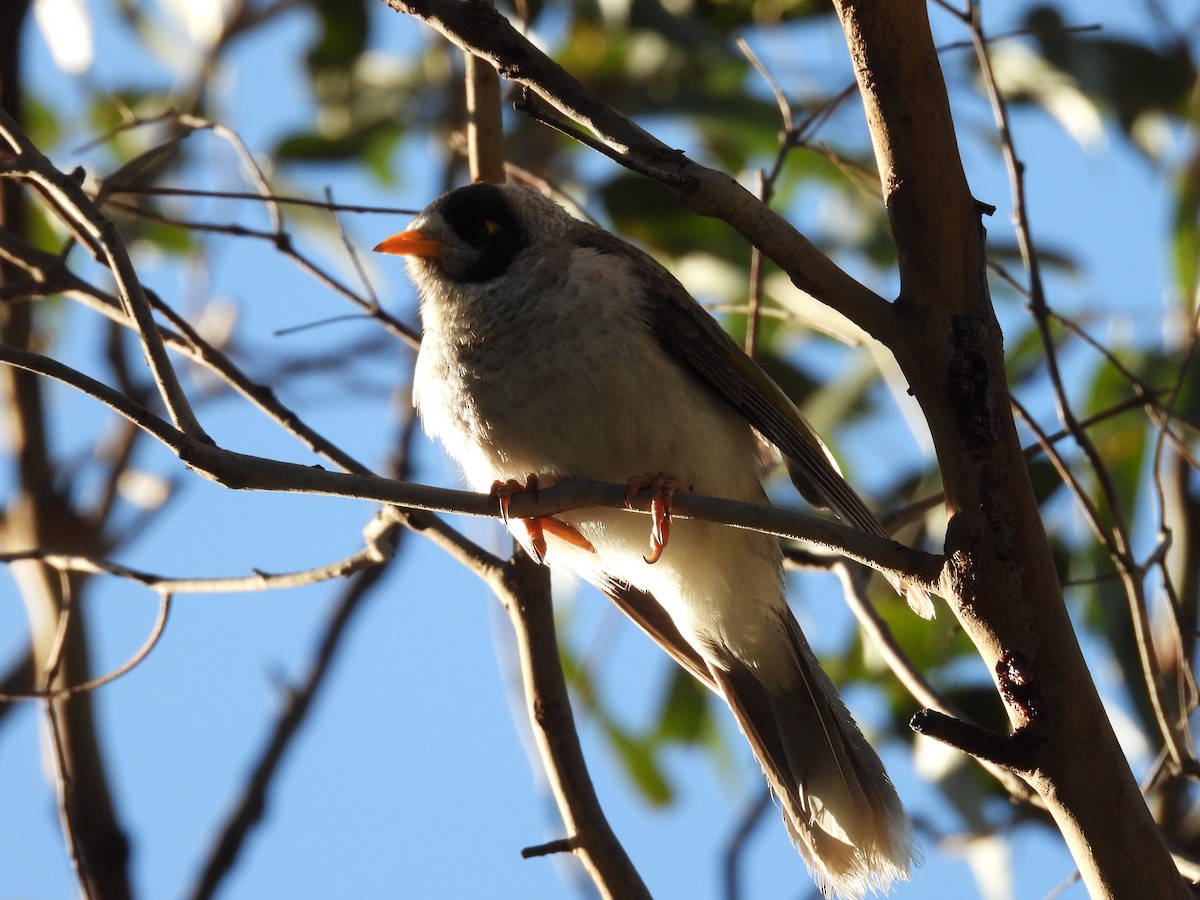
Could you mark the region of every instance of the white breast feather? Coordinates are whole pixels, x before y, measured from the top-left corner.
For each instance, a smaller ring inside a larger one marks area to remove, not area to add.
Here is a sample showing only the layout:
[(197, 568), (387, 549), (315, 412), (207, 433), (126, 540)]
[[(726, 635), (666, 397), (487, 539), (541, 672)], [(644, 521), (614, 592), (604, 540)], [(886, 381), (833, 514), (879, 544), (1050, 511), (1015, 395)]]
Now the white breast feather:
[[(634, 274), (622, 259), (575, 247), (567, 260), (548, 259), (536, 279), (539, 289), (505, 275), (504, 297), (520, 297), (520, 310), (504, 309), (498, 299), (438, 283), (424, 287), (456, 294), (423, 306), (425, 336), (415, 375), (414, 393), (426, 431), (442, 441), (475, 490), (488, 490), (493, 481), (538, 474), (544, 486), (566, 477), (622, 483), (646, 472), (667, 472), (695, 492), (756, 502), (765, 498), (757, 478), (756, 439), (743, 419), (681, 367), (659, 346), (645, 323)], [(716, 635), (746, 661), (762, 658), (755, 650), (770, 610), (783, 603), (777, 539), (706, 523), (676, 520), (664, 556), (652, 567), (642, 559), (649, 549), (650, 519), (616, 510), (581, 510), (558, 515), (578, 528), (596, 546), (597, 554), (584, 553), (551, 538), (547, 562), (567, 566), (589, 581), (618, 580), (652, 592), (687, 636)], [(543, 341), (544, 329), (556, 320), (572, 323), (563, 340)], [(470, 349), (484, 333), (490, 345), (485, 369)]]

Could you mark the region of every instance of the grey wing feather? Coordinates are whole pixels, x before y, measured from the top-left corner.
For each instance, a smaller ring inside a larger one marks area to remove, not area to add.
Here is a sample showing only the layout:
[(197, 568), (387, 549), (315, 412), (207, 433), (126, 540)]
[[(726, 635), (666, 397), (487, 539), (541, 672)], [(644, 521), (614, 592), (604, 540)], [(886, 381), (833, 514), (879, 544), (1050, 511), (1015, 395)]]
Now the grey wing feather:
[[(832, 509), (842, 520), (867, 532), (890, 538), (889, 533), (839, 473), (825, 445), (784, 392), (689, 294), (673, 275), (650, 256), (605, 231), (581, 222), (575, 240), (578, 245), (621, 258), (640, 274), (652, 299), (645, 311), (646, 323), (661, 346), (683, 367), (734, 408), (762, 436), (781, 451), (790, 477), (797, 490), (813, 505)], [(893, 586), (922, 618), (932, 618), (935, 609), (926, 592), (900, 578), (888, 577)]]
[(836, 470), (822, 442), (782, 391), (664, 267), (642, 252), (606, 232), (588, 227), (577, 243), (621, 258), (638, 270), (656, 301), (647, 312), (648, 322), (658, 342), (686, 369), (742, 414), (751, 426), (784, 454), (790, 475), (798, 490), (812, 504), (833, 509), (840, 517), (864, 530), (884, 535), (888, 534)]

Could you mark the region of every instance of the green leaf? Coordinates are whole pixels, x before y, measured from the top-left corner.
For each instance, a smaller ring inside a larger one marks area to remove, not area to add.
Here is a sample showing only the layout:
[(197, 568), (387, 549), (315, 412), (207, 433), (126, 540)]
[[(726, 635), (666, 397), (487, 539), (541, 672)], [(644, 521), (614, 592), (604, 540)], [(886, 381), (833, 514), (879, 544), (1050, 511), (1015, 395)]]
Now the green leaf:
[(310, 71), (317, 72), (330, 69), (349, 70), (366, 48), (369, 22), (365, 0), (311, 0), (313, 8), (317, 14), (320, 28), (317, 38), (307, 53), (307, 61)]
[(674, 792), (656, 758), (653, 742), (635, 738), (612, 722), (604, 722), (605, 732), (632, 782), (652, 805), (665, 806), (673, 800)]
[(283, 138), (275, 148), (275, 152), (280, 159), (293, 162), (349, 162), (353, 163), (366, 156), (370, 159), (373, 170), (383, 165), (382, 154), (389, 154), (401, 135), (399, 126), (393, 123), (378, 122), (336, 137), (327, 136), (315, 133), (294, 133)]
[(637, 174), (622, 172), (601, 187), (598, 193), (617, 232), (627, 239), (651, 248), (654, 253), (670, 256), (681, 256), (691, 253), (704, 253), (744, 266), (748, 265), (749, 249), (724, 223), (712, 218), (698, 216), (684, 205), (666, 188)]
[(23, 125), (32, 142), (46, 153), (56, 146), (63, 136), (63, 129), (53, 109), (45, 103), (35, 94), (27, 93), (23, 99), (24, 106)]
[(1033, 34), (1040, 56), (1050, 66), (1067, 77), (1073, 86), (1113, 116), (1133, 145), (1152, 157), (1157, 157), (1160, 149), (1147, 141), (1139, 126), (1150, 114), (1161, 114), (1174, 117), (1183, 115), (1198, 74), (1186, 45), (1166, 42), (1157, 47), (1127, 38), (1069, 30), (1057, 8), (1043, 5), (1032, 8), (1026, 16), (1025, 28)]
[(1186, 166), (1182, 168), (1176, 180), (1171, 246), (1176, 278), (1176, 294), (1184, 304), (1190, 304), (1200, 284), (1200, 150), (1193, 153)]
[(656, 734), (658, 741), (674, 741), (691, 744), (700, 742), (704, 736), (709, 717), (708, 692), (695, 678), (679, 666), (674, 666), (668, 683), (666, 694), (659, 713)]
[[(1104, 464), (1108, 480), (1115, 495), (1122, 515), (1127, 523), (1132, 521), (1138, 505), (1139, 484), (1147, 448), (1149, 423), (1140, 409), (1135, 408), (1117, 415), (1104, 418), (1090, 427), (1088, 433)], [(1091, 385), (1085, 408), (1088, 417), (1102, 414), (1128, 401), (1133, 391), (1128, 379), (1112, 365), (1101, 364)], [(1112, 509), (1097, 483), (1092, 491), (1093, 500), (1100, 512), (1103, 526), (1110, 527)], [(1136, 372), (1145, 360), (1141, 354), (1133, 355), (1122, 361)]]

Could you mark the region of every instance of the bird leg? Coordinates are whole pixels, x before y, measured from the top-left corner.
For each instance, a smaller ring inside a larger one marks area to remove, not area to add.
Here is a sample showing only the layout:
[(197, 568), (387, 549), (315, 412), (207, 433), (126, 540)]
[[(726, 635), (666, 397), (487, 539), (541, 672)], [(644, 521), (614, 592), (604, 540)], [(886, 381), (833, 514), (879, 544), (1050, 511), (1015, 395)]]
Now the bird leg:
[(679, 486), (678, 477), (660, 472), (631, 477), (627, 482), (625, 497), (626, 505), (630, 507), (638, 492), (645, 488), (651, 488), (651, 508), (652, 524), (649, 556), (642, 557), (647, 564), (653, 564), (659, 560), (669, 539), (670, 531), (670, 515), (674, 496)]
[(572, 526), (552, 517), (539, 517), (523, 518), (513, 522), (509, 519), (509, 505), (512, 497), (520, 493), (531, 492), (537, 498), (538, 488), (538, 476), (534, 473), (528, 473), (524, 484), (512, 478), (505, 481), (496, 480), (491, 487), (491, 495), (497, 499), (502, 520), (512, 530), (520, 529), (525, 531), (528, 540), (522, 544), (530, 548), (534, 559), (539, 565), (543, 564), (547, 550), (545, 534), (548, 533), (564, 541), (589, 552), (595, 553), (592, 543)]

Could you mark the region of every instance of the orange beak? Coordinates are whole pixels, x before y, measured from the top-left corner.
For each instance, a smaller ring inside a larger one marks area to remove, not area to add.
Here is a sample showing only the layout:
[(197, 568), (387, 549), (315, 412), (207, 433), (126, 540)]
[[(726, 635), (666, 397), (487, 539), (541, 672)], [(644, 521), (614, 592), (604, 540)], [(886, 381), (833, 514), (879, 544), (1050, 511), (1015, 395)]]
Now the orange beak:
[(383, 240), (372, 249), (376, 252), (398, 255), (404, 255), (435, 259), (439, 258), (443, 243), (426, 237), (422, 232), (415, 230), (409, 230), (394, 235)]

